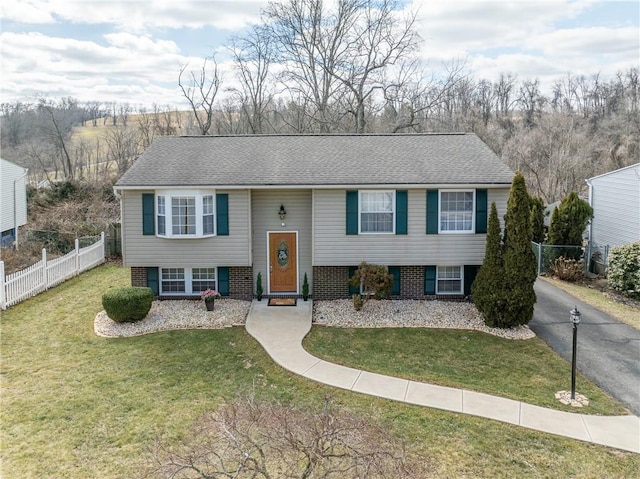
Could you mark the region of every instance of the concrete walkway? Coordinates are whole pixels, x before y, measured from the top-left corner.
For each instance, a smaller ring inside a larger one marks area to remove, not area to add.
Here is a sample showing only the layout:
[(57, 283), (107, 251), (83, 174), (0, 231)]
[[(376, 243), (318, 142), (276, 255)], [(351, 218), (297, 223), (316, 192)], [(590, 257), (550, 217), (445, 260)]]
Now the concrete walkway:
[(439, 386), (382, 375), (329, 363), (310, 354), (303, 349), (302, 340), (311, 329), (312, 301), (298, 301), (297, 306), (267, 306), (267, 301), (253, 301), (246, 322), (246, 330), (258, 341), (277, 364), (290, 371), (309, 379), (332, 386), (357, 392), (413, 404), (492, 419), (536, 430), (633, 452), (640, 453), (640, 418), (633, 416), (593, 416), (559, 411), (532, 405), (517, 401), (465, 390)]

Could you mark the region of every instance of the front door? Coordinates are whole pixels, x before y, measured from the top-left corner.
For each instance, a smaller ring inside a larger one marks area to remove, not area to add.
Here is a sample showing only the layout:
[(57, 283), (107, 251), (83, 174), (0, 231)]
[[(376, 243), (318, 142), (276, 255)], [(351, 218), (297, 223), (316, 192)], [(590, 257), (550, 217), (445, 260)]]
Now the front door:
[(298, 280), (297, 277), (297, 234), (294, 232), (269, 232), (269, 265), (270, 279), (269, 281), (270, 293), (297, 293)]

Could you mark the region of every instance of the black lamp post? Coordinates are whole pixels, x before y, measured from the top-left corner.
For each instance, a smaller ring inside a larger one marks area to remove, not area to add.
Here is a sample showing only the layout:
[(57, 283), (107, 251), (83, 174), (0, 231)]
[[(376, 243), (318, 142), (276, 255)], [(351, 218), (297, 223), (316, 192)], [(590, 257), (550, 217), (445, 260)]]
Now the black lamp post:
[(576, 372), (576, 361), (577, 339), (577, 327), (580, 322), (581, 313), (577, 310), (577, 306), (574, 306), (574, 309), (570, 311), (570, 318), (573, 324), (573, 341), (572, 364), (572, 369), (571, 392), (571, 401), (575, 400), (575, 394)]

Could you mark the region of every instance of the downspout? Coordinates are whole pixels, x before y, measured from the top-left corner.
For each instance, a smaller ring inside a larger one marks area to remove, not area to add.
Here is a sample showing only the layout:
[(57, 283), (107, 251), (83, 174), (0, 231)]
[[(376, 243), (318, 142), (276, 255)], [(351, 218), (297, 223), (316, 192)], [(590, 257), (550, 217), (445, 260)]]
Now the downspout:
[[(13, 186), (14, 212), (13, 210), (14, 216), (14, 221), (15, 249), (17, 250), (19, 245), (18, 244), (18, 236), (17, 213), (17, 194), (16, 183), (20, 180), (26, 177), (28, 173), (28, 169), (25, 167), (23, 175), (13, 180)], [(26, 203), (26, 197), (25, 200), (25, 210), (27, 206)], [(26, 189), (26, 183), (25, 186)]]
[[(593, 194), (593, 186), (589, 179), (585, 180), (588, 186), (588, 191), (589, 205), (593, 208), (592, 196)], [(592, 241), (592, 229), (593, 219), (592, 217), (589, 221), (589, 242), (591, 245)]]

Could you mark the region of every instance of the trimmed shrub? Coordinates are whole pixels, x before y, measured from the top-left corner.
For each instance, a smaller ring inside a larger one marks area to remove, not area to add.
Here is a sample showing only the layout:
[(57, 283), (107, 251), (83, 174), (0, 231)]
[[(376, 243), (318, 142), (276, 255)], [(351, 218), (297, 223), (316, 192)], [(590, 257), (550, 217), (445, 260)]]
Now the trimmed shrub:
[(551, 270), (557, 278), (564, 281), (573, 282), (583, 278), (584, 274), (584, 267), (582, 261), (562, 256), (552, 261)]
[(148, 313), (151, 307), (153, 299), (153, 293), (150, 287), (120, 287), (110, 289), (103, 294), (102, 299), (102, 304), (107, 314), (113, 321), (120, 322), (135, 322), (144, 319)]
[(610, 287), (628, 296), (636, 299), (640, 299), (640, 241), (626, 245), (612, 248), (608, 256), (608, 267), (607, 276)]

